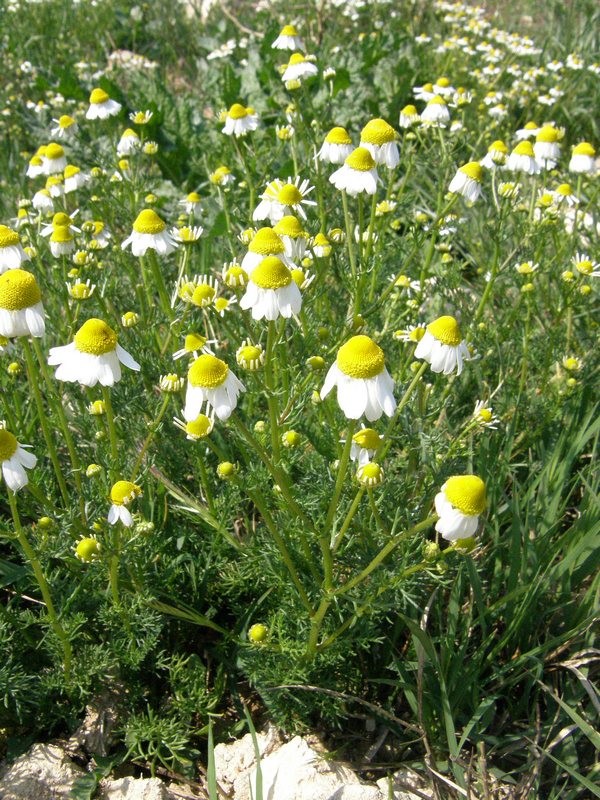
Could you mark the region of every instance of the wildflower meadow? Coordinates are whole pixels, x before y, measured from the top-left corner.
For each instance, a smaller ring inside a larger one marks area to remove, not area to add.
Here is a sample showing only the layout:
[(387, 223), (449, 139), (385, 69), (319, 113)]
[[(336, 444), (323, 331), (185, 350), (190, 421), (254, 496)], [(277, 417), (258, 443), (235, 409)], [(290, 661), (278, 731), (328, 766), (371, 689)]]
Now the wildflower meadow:
[(213, 746), (271, 722), (286, 734), (315, 733), (372, 781), (408, 764), (427, 776), (434, 798), (600, 798), (598, 765), (597, 620), (599, 543), (598, 286), (600, 275), (600, 12), (595, 2), (486, 4), (397, 0), (173, 4), (116, 0), (0, 0), (3, 71), (0, 107), (0, 756), (10, 761), (35, 742), (69, 738), (93, 701), (109, 698), (118, 720), (106, 752), (95, 759), (73, 797), (92, 798), (102, 777), (128, 763), (142, 774), (185, 777), (201, 797), (216, 799)]

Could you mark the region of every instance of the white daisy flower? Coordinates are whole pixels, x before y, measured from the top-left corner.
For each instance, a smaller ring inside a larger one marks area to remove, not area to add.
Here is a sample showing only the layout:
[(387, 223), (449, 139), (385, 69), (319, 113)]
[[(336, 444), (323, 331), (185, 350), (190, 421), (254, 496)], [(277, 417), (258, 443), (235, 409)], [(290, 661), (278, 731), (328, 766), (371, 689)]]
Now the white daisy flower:
[(265, 257), (275, 255), (290, 269), (294, 268), (294, 264), (285, 252), (285, 246), (281, 237), (270, 227), (263, 227), (258, 230), (252, 238), (248, 246), (248, 251), (242, 260), (241, 267), (249, 276), (253, 270)]
[(200, 212), (201, 196), (196, 192), (191, 192), (187, 194), (186, 198), (180, 201), (179, 205), (183, 206), (187, 214), (192, 214)]
[(44, 174), (44, 164), (41, 156), (37, 154), (30, 159), (26, 173), (26, 177), (33, 178), (37, 177), (40, 175)]
[(316, 206), (317, 202), (307, 199), (308, 195), (314, 190), (307, 179), (302, 180), (298, 175), (295, 179), (288, 177), (287, 182), (277, 179), (269, 183), (265, 191), (261, 196), (261, 201), (253, 213), (253, 221), (269, 219), (273, 225), (287, 215), (295, 213), (306, 220), (306, 215), (303, 206)]
[(225, 125), (222, 130), (224, 134), (238, 137), (246, 135), (249, 132), (256, 130), (259, 124), (259, 119), (253, 108), (247, 108), (238, 103), (234, 103), (230, 108), (225, 117)]
[(380, 179), (377, 172), (375, 160), (369, 151), (363, 147), (358, 147), (345, 160), (343, 166), (337, 170), (330, 176), (329, 180), (338, 190), (344, 190), (351, 196), (356, 196), (362, 192), (372, 195), (376, 192)]
[(466, 164), (459, 168), (456, 174), (449, 185), (448, 190), (451, 193), (461, 194), (468, 202), (475, 202), (482, 194), (482, 188), (481, 184), (483, 177), (483, 170), (479, 162), (474, 161)]
[(294, 25), (287, 25), (282, 28), (280, 33), (271, 46), (274, 49), (295, 51), (304, 50), (304, 44)]
[(351, 138), (345, 128), (338, 126), (331, 129), (324, 139), (323, 144), (317, 154), (317, 158), (324, 163), (337, 164), (342, 164), (354, 149)]
[(573, 207), (579, 204), (579, 200), (573, 192), (571, 185), (567, 183), (562, 183), (555, 190), (551, 192), (556, 203), (565, 204), (569, 207)]
[(322, 400), (337, 386), (337, 399), (343, 413), (350, 419), (359, 419), (364, 413), (369, 421), (376, 421), (384, 413), (391, 418), (397, 405), (393, 393), (394, 383), (385, 366), (384, 354), (380, 347), (366, 335), (359, 335), (353, 337), (339, 349), (336, 360), (329, 370), (320, 394)]
[(577, 271), (582, 275), (586, 277), (600, 277), (600, 264), (594, 261), (586, 254), (578, 252), (573, 258), (572, 262)]
[(508, 149), (505, 143), (500, 140), (495, 140), (488, 148), (487, 154), (479, 163), (484, 167), (488, 169), (494, 169), (501, 165), (505, 164), (508, 153)]
[(97, 119), (106, 119), (119, 113), (121, 109), (121, 104), (116, 101), (112, 100), (106, 92), (100, 88), (96, 88), (91, 92), (89, 100), (90, 104), (85, 117), (90, 120)]
[(435, 526), (436, 531), (440, 533), (444, 539), (452, 542), (472, 537), (476, 533), (479, 523), (479, 517), (484, 511), (486, 507), (486, 491), (484, 482), (478, 477), (473, 475), (451, 476), (442, 487), (440, 492), (435, 497), (435, 508), (439, 518)]
[(41, 293), (34, 275), (19, 268), (12, 268), (0, 275), (0, 335), (9, 338), (13, 337), (30, 336), (38, 338), (44, 335), (45, 329), (44, 309), (41, 300)]
[(210, 417), (202, 413), (194, 420), (186, 422), (177, 418), (173, 419), (174, 424), (186, 433), (186, 438), (191, 441), (199, 441), (207, 437), (212, 431), (214, 427), (214, 416)]
[(36, 211), (44, 213), (53, 211), (54, 207), (54, 202), (50, 193), (47, 189), (44, 188), (35, 193), (32, 199), (32, 205)]
[(0, 274), (7, 270), (19, 268), (23, 262), (31, 260), (23, 248), (20, 242), (20, 238), (18, 233), (4, 225), (0, 225)]
[(418, 343), (414, 354), (415, 358), (424, 360), (429, 363), (433, 372), (449, 375), (455, 370), (459, 375), (463, 367), (463, 362), (472, 359), (469, 349), (463, 340), (456, 318), (449, 316), (442, 316), (427, 326), (425, 334)]
[(435, 97), (436, 97), (436, 93), (433, 89), (433, 84), (427, 83), (422, 86), (414, 87), (413, 92), (415, 99), (423, 101), (427, 103)]
[(310, 58), (299, 52), (292, 53), (292, 55), (282, 75), (282, 80), (284, 83), (288, 81), (301, 80), (312, 77), (318, 74), (318, 68)]
[(52, 122), (56, 124), (50, 131), (51, 136), (61, 138), (70, 138), (74, 136), (78, 128), (76, 121), (70, 115), (63, 115), (58, 119), (52, 119)]
[(496, 430), (500, 421), (498, 417), (494, 415), (492, 407), (487, 405), (484, 401), (477, 400), (473, 413), (473, 417), (479, 426), (491, 429), (492, 430)]
[(42, 159), (43, 163), (43, 174), (50, 176), (55, 174), (62, 173), (67, 166), (67, 162), (64, 149), (62, 146), (56, 143), (51, 143), (46, 146)]
[(420, 117), (415, 106), (410, 104), (402, 109), (399, 116), (399, 126), (404, 129), (413, 127), (415, 125), (420, 121)]
[(122, 158), (123, 157), (132, 155), (140, 149), (141, 144), (139, 136), (135, 130), (128, 128), (123, 133), (117, 145), (117, 155)]
[(279, 220), (273, 229), (280, 237), (284, 245), (286, 255), (294, 261), (300, 262), (304, 256), (306, 251), (308, 235), (304, 230), (299, 220), (295, 217), (290, 215), (286, 215)]
[(2, 427), (0, 431), (0, 461), (3, 477), (9, 489), (15, 493), (28, 484), (28, 477), (24, 469), (33, 469), (37, 462), (37, 457), (26, 450), (31, 445), (21, 445), (12, 433)]
[(360, 430), (355, 433), (352, 438), (350, 457), (352, 461), (357, 461), (359, 466), (363, 466), (371, 461), (379, 448), (384, 437), (371, 428), (366, 427), (362, 425)]
[(265, 318), (270, 321), (274, 321), (280, 316), (288, 318), (299, 313), (302, 305), (301, 291), (293, 279), (290, 269), (276, 256), (272, 255), (265, 258), (253, 269), (244, 295), (240, 301), (240, 308), (246, 310), (251, 308), (253, 319), (258, 320)]
[(551, 125), (544, 125), (538, 132), (533, 148), (536, 159), (542, 169), (553, 169), (556, 165), (560, 157), (561, 149), (558, 143), (559, 131)]
[(421, 114), (421, 122), (427, 125), (445, 127), (450, 120), (450, 113), (447, 105), (443, 98), (438, 95), (434, 95), (429, 101)]
[(103, 386), (112, 386), (121, 379), (121, 363), (133, 370), (139, 371), (140, 366), (127, 351), (119, 345), (116, 332), (106, 323), (100, 319), (92, 318), (84, 323), (75, 335), (73, 342), (67, 345), (51, 348), (49, 352), (48, 365), (57, 367), (55, 374), (57, 380), (65, 382), (76, 382), (83, 386), (92, 387), (99, 383)]
[(213, 354), (208, 344), (216, 344), (216, 340), (210, 340), (198, 333), (190, 333), (185, 336), (184, 343), (184, 347), (173, 353), (173, 359), (176, 360), (186, 356), (193, 356), (196, 360), (200, 354), (203, 353)]
[(538, 133), (540, 129), (538, 125), (534, 121), (530, 121), (525, 124), (523, 128), (516, 130), (516, 137), (518, 141), (522, 141), (527, 139), (534, 138)]
[(523, 172), (530, 175), (535, 175), (540, 173), (541, 169), (540, 165), (536, 159), (532, 143), (526, 140), (519, 143), (513, 150), (507, 160), (505, 166), (506, 169), (513, 172)]
[(168, 230), (164, 221), (151, 209), (143, 209), (135, 220), (131, 235), (120, 244), (123, 250), (130, 246), (134, 256), (144, 256), (148, 249), (153, 249), (160, 255), (167, 255), (171, 253), (177, 248), (177, 244)]
[(83, 187), (90, 180), (90, 176), (86, 173), (82, 172), (80, 168), (73, 165), (67, 165), (64, 171), (64, 188), (65, 194), (75, 191)]
[(227, 420), (237, 405), (239, 393), (245, 390), (245, 386), (230, 370), (225, 362), (210, 354), (201, 354), (191, 366), (188, 373), (188, 382), (184, 412), (184, 417), (187, 422), (195, 421), (201, 412), (205, 402), (209, 409), (213, 409), (217, 417), (223, 421)]
[(369, 121), (361, 131), (360, 147), (367, 149), (371, 154), (377, 165), (384, 165), (390, 169), (394, 168), (398, 165), (400, 158), (397, 142), (397, 135), (395, 130), (383, 119), (377, 118)]
[(124, 526), (129, 527), (133, 526), (133, 518), (128, 508), (137, 497), (141, 496), (142, 492), (141, 487), (129, 481), (117, 481), (111, 488), (110, 497), (112, 503), (107, 516), (107, 520), (110, 525), (114, 525), (120, 520)]
[(582, 142), (574, 147), (572, 151), (572, 155), (568, 167), (569, 171), (578, 174), (587, 174), (594, 175), (596, 171), (596, 151), (590, 143), (586, 142)]

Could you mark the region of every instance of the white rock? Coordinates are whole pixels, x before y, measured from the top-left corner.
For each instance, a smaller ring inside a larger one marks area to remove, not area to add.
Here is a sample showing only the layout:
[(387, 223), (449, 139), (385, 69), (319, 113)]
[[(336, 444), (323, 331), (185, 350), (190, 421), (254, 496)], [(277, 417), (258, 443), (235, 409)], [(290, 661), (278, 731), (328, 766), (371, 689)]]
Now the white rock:
[[(393, 800), (422, 800), (422, 795), (433, 798), (433, 793), (424, 778), (414, 771), (404, 769), (396, 772), (392, 777), (393, 795)], [(387, 778), (383, 778), (376, 782), (384, 797), (388, 799), (389, 793), (388, 789), (389, 783)], [(419, 790), (420, 795), (415, 794), (411, 789)]]
[(161, 780), (157, 778), (147, 779), (137, 779), (130, 777), (125, 777), (117, 780), (107, 782), (101, 789), (100, 794), (101, 800), (172, 800), (175, 796), (169, 792)]
[[(255, 752), (251, 734), (247, 734), (243, 737), (229, 744), (218, 744), (215, 748), (215, 768), (218, 782), (226, 792), (234, 792), (235, 800), (250, 800), (249, 787), (249, 776), (255, 765)], [(275, 727), (269, 726), (265, 733), (257, 733), (257, 740), (261, 759), (269, 755), (282, 743), (279, 733)]]
[(36, 744), (31, 747), (29, 751), (19, 758), (9, 767), (0, 780), (0, 799), (5, 800), (68, 800), (72, 786), (76, 779), (83, 774), (83, 770), (72, 762), (64, 751), (56, 745)]

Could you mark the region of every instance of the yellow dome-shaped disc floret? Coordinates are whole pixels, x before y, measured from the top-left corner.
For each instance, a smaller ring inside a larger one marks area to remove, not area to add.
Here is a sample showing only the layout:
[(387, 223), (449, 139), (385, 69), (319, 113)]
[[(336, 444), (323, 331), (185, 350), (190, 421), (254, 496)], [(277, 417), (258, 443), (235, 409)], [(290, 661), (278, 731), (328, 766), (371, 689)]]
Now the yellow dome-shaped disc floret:
[(58, 120), (59, 128), (66, 129), (72, 126), (75, 122), (74, 118), (68, 115), (61, 115)]
[(200, 351), (205, 345), (207, 340), (206, 337), (196, 333), (190, 333), (185, 336), (184, 343), (184, 347), (186, 351), (191, 352)]
[(293, 280), (291, 272), (281, 260), (275, 256), (269, 256), (262, 260), (252, 273), (251, 280), (259, 287), (265, 289), (278, 289), (289, 285)]
[(364, 428), (353, 435), (353, 441), (363, 449), (374, 450), (378, 449), (381, 442), (379, 435), (373, 428)]
[(450, 82), (448, 78), (446, 77), (439, 77), (436, 81), (436, 85), (443, 88), (446, 88), (450, 86)]
[(466, 176), (479, 183), (483, 182), (482, 181), (484, 172), (479, 162), (470, 162), (460, 167), (459, 171), (466, 175)]
[(562, 196), (567, 197), (572, 196), (573, 192), (571, 185), (567, 183), (559, 185), (556, 189), (556, 193)]
[(70, 226), (73, 222), (72, 218), (64, 212), (59, 212), (53, 215), (52, 222), (53, 227), (64, 226)]
[(524, 130), (531, 131), (536, 130), (538, 129), (538, 125), (533, 121), (528, 121), (524, 126)]
[(240, 119), (245, 118), (248, 114), (248, 109), (239, 103), (234, 103), (230, 108), (228, 112), (228, 116), (232, 119)]
[(150, 209), (145, 209), (140, 212), (133, 224), (133, 230), (141, 234), (157, 234), (163, 232), (167, 226), (154, 210)]
[(90, 95), (89, 102), (92, 104), (101, 104), (106, 103), (110, 99), (108, 94), (103, 90), (99, 88), (95, 88)]
[(51, 160), (55, 160), (64, 157), (64, 148), (60, 145), (56, 143), (51, 143), (46, 146), (45, 158)]
[(337, 366), (344, 374), (357, 379), (366, 379), (373, 378), (384, 370), (385, 361), (382, 349), (369, 337), (365, 335), (358, 335), (353, 337), (340, 348), (337, 355)]
[(10, 432), (5, 429), (0, 429), (0, 463), (9, 460), (16, 452), (18, 445), (16, 437)]
[(345, 128), (337, 126), (331, 129), (327, 135), (326, 134), (325, 140), (327, 143), (339, 145), (345, 145), (352, 144), (351, 138)]
[(522, 141), (514, 148), (513, 152), (518, 155), (527, 156), (533, 158), (535, 157), (533, 147), (530, 141)]
[(500, 140), (497, 140), (492, 143), (488, 149), (490, 151), (497, 151), (506, 154), (508, 153), (508, 148), (504, 142)]
[(380, 118), (376, 118), (367, 123), (362, 130), (361, 135), (361, 142), (364, 142), (379, 146), (389, 142), (395, 141), (396, 133), (392, 127), (384, 120)]
[(124, 505), (126, 506), (132, 503), (136, 497), (140, 496), (142, 493), (141, 487), (129, 481), (121, 480), (115, 483), (111, 489), (110, 496), (111, 502), (115, 505)]
[(279, 235), (284, 235), (296, 239), (305, 236), (305, 232), (299, 220), (293, 216), (285, 216), (274, 226), (273, 230)]
[(486, 492), (485, 483), (478, 477), (474, 475), (466, 475), (464, 476), (454, 476), (449, 478), (446, 483), (444, 491), (447, 498), (453, 506), (465, 515), (474, 516), (482, 514), (486, 507)]
[(281, 36), (287, 36), (294, 37), (298, 35), (296, 27), (293, 25), (285, 25), (282, 29), (280, 33)]
[(557, 141), (559, 137), (559, 131), (552, 126), (546, 125), (541, 128), (536, 136), (536, 142), (540, 142), (553, 143)]
[(282, 186), (277, 193), (277, 199), (280, 204), (287, 206), (292, 206), (301, 203), (303, 199), (303, 195), (295, 184), (288, 183)]
[(382, 467), (377, 462), (369, 462), (359, 467), (357, 473), (357, 480), (362, 485), (369, 488), (379, 485), (383, 482), (384, 475)]
[(228, 365), (220, 359), (210, 354), (202, 354), (194, 362), (190, 368), (188, 374), (188, 379), (191, 385), (196, 387), (211, 388), (215, 388), (223, 384), (227, 378), (229, 371)]
[(50, 237), (51, 242), (61, 243), (65, 243), (73, 240), (73, 235), (70, 229), (67, 225), (59, 225), (54, 227), (53, 231)]
[(20, 241), (19, 234), (13, 230), (4, 225), (0, 225), (0, 248), (18, 245)]
[(296, 52), (291, 55), (288, 66), (301, 64), (306, 62), (307, 59), (305, 57), (302, 53)]
[(400, 113), (406, 116), (416, 116), (418, 112), (415, 106), (411, 104), (410, 104), (408, 105), (407, 105), (402, 109)]
[(428, 103), (428, 105), (441, 105), (445, 106), (447, 105), (445, 101), (440, 95), (435, 95)]
[(258, 370), (264, 361), (264, 352), (261, 347), (250, 343), (245, 343), (236, 351), (236, 360), (239, 365), (244, 368), (253, 371)]
[(207, 437), (212, 430), (213, 424), (210, 418), (204, 414), (199, 414), (195, 420), (186, 423), (185, 430), (188, 435), (194, 439), (201, 439)]
[(90, 562), (99, 555), (100, 545), (98, 541), (93, 537), (85, 537), (79, 541), (75, 549), (76, 556), (83, 562)]
[(41, 293), (36, 280), (33, 274), (24, 270), (18, 268), (9, 270), (0, 276), (0, 308), (11, 311), (21, 310), (35, 305), (41, 301)]
[(118, 338), (114, 330), (105, 322), (96, 318), (92, 318), (84, 323), (76, 334), (74, 338), (76, 349), (84, 353), (99, 356), (115, 350), (117, 345)]
[(190, 192), (186, 197), (187, 202), (192, 203), (198, 203), (202, 200), (201, 199), (200, 195), (196, 192)]
[(354, 170), (364, 172), (374, 169), (376, 165), (372, 155), (366, 148), (358, 147), (345, 159), (345, 164)]
[(582, 155), (591, 157), (595, 156), (596, 152), (594, 148), (590, 143), (586, 142), (582, 142), (574, 147), (572, 151), (573, 155)]
[(427, 331), (433, 335), (436, 339), (446, 345), (455, 346), (459, 345), (462, 341), (462, 335), (457, 320), (451, 316), (443, 316), (430, 323), (427, 327)]
[(195, 287), (191, 297), (191, 302), (196, 305), (202, 307), (211, 303), (214, 298), (216, 293), (216, 289), (208, 283), (201, 283)]
[(67, 165), (64, 171), (64, 177), (67, 178), (73, 177), (81, 172), (80, 168), (74, 165)]
[(281, 239), (275, 231), (270, 227), (263, 227), (258, 230), (252, 239), (248, 247), (249, 251), (261, 255), (270, 255), (284, 252), (284, 245)]

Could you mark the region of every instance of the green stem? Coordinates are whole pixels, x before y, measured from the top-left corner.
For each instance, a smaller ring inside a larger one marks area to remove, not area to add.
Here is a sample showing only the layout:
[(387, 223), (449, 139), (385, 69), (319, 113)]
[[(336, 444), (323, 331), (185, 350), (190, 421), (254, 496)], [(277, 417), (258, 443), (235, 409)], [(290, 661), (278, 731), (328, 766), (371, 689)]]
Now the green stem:
[(46, 607), (51, 627), (61, 644), (63, 652), (63, 664), (66, 682), (70, 682), (72, 651), (71, 644), (59, 620), (51, 597), (50, 590), (38, 558), (21, 525), (14, 492), (8, 489), (8, 496), (17, 538), (22, 549), (32, 568)]
[(425, 361), (421, 366), (412, 381), (407, 388), (397, 407), (393, 416), (389, 423), (384, 435), (380, 451), (375, 455), (374, 460), (383, 460), (392, 444), (391, 435), (401, 412), (407, 403), (413, 391), (420, 381), (428, 365)]
[(131, 473), (131, 480), (133, 483), (143, 462), (144, 457), (151, 442), (155, 434), (158, 429), (166, 411), (169, 403), (170, 397), (170, 393), (165, 393), (163, 401), (158, 414), (151, 426), (148, 434), (141, 448)]
[(163, 312), (172, 321), (174, 317), (174, 310), (171, 306), (171, 302), (166, 287), (161, 268), (159, 264), (155, 250), (148, 250), (148, 257), (153, 275), (154, 280), (158, 293)]
[(333, 521), (338, 505), (350, 457), (353, 436), (356, 424), (356, 420), (350, 420), (348, 426), (346, 441), (340, 462), (333, 494), (329, 506), (323, 530), (322, 538), (328, 541), (331, 537), (329, 532), (332, 526)]
[(269, 321), (265, 359), (265, 380), (268, 391), (268, 405), (270, 421), (271, 444), (274, 461), (278, 463), (280, 459), (279, 419), (278, 402), (275, 392), (275, 387), (274, 352), (276, 333), (276, 325), (275, 321)]
[(357, 492), (344, 521), (339, 531), (332, 540), (332, 551), (334, 555), (337, 551), (352, 521), (366, 490), (366, 487), (361, 487)]
[(352, 225), (349, 213), (347, 197), (345, 190), (341, 191), (346, 233), (346, 241), (349, 259), (352, 275), (355, 279), (357, 276), (357, 271), (353, 243), (353, 236)]
[(110, 450), (112, 463), (110, 467), (110, 472), (113, 480), (118, 479), (119, 467), (119, 454), (118, 441), (115, 423), (115, 418), (109, 391), (107, 387), (102, 386), (102, 393), (106, 411), (109, 434)]
[(109, 580), (111, 593), (115, 606), (120, 606), (119, 577), (120, 551), (121, 544), (120, 527), (120, 522), (118, 521), (113, 525), (112, 538), (112, 553), (110, 558), (109, 575)]

